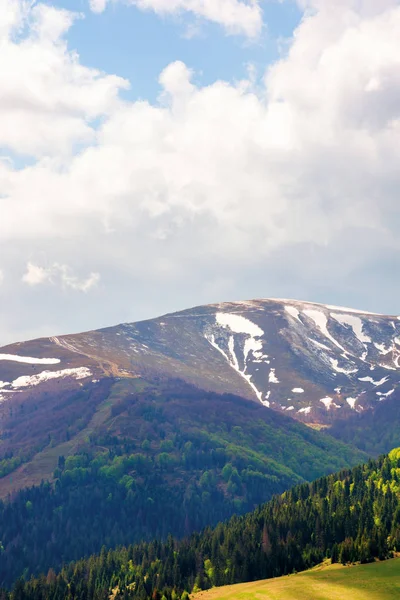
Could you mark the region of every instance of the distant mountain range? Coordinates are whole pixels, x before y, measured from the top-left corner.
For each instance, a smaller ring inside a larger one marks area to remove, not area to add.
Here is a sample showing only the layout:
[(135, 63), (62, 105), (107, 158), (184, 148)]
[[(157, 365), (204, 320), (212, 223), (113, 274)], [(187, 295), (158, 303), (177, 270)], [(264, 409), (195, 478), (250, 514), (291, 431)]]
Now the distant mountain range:
[(0, 401), (7, 406), (16, 396), (90, 384), (94, 386), (104, 377), (130, 378), (141, 377), (177, 377), (202, 389), (219, 393), (233, 393), (306, 422), (325, 425), (375, 407), (395, 394), (400, 382), (400, 317), (379, 315), (350, 309), (299, 301), (266, 299), (202, 306), (142, 322), (127, 324), (79, 334), (47, 338), (11, 345), (0, 349)]

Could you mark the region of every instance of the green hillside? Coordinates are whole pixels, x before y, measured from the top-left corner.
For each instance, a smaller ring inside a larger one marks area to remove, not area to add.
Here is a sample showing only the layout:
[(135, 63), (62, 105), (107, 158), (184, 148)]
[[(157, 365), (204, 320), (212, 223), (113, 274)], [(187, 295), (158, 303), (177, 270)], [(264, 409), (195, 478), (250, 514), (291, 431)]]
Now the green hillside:
[[(216, 587), (277, 577), (307, 570), (330, 557), (332, 563), (373, 563), (375, 559), (385, 560), (400, 550), (400, 449), (395, 449), (388, 455), (341, 473), (320, 478), (312, 483), (297, 486), (245, 516), (236, 516), (226, 523), (205, 530), (179, 542), (171, 537), (165, 542), (154, 541), (107, 552), (104, 548), (101, 554), (64, 567), (57, 576), (53, 571), (36, 580), (17, 583), (11, 600), (79, 600), (135, 599), (142, 600), (186, 600), (189, 594)], [(320, 594), (314, 600), (323, 600), (324, 596)], [(2, 600), (10, 600), (5, 593)], [(352, 584), (349, 578), (344, 586)]]
[(208, 591), (197, 593), (190, 597), (194, 600), (397, 600), (400, 596), (400, 558), (383, 562), (377, 562), (366, 565), (349, 566), (333, 565), (323, 565), (302, 573), (273, 579), (217, 588)]
[[(103, 387), (109, 395), (97, 405), (100, 398), (94, 399), (89, 411), (90, 419), (83, 419), (74, 436), (68, 421), (68, 401), (64, 396), (61, 408), (53, 398), (54, 409), (36, 411), (34, 402), (23, 410), (19, 425), (24, 424), (25, 435), (19, 434), (28, 448), (40, 428), (42, 432), (57, 419), (59, 436), (21, 467), (6, 477), (8, 487), (12, 478), (23, 477), (30, 467), (35, 467), (44, 479), (50, 464), (53, 471), (51, 482), (23, 490), (0, 503), (0, 538), (1, 544), (0, 585), (10, 585), (19, 576), (46, 572), (51, 567), (59, 569), (63, 563), (99, 552), (104, 545), (108, 548), (153, 539), (166, 539), (169, 533), (179, 538), (228, 518), (234, 514), (242, 514), (298, 483), (356, 464), (366, 458), (363, 453), (253, 402), (234, 396), (206, 392), (176, 380), (149, 382), (137, 379), (111, 380)], [(63, 426), (72, 434), (63, 438)], [(79, 408), (74, 405), (75, 419)]]

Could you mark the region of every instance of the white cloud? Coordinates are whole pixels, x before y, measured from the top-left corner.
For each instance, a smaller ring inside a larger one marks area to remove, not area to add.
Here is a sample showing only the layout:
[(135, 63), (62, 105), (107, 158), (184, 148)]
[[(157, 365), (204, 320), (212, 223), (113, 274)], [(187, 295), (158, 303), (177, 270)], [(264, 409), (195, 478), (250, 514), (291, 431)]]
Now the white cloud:
[(28, 261), (26, 271), (22, 278), (23, 282), (31, 286), (37, 286), (45, 283), (58, 284), (65, 288), (69, 288), (75, 291), (87, 292), (98, 284), (101, 276), (97, 273), (92, 273), (86, 278), (80, 279), (74, 274), (69, 266), (65, 265), (61, 265), (56, 263), (49, 267), (45, 268)]
[[(10, 148), (13, 152), (37, 156), (68, 153), (78, 144), (94, 142), (95, 136), (89, 121), (108, 114), (119, 104), (118, 90), (128, 87), (128, 83), (117, 76), (104, 74), (80, 64), (78, 56), (73, 52), (68, 51), (64, 37), (77, 15), (65, 10), (61, 10), (39, 3), (8, 0), (0, 9), (0, 38), (1, 48), (0, 71), (0, 147)], [(28, 27), (28, 33), (15, 42), (15, 33)], [(2, 10), (6, 13), (2, 22)]]
[[(378, 3), (342, 2), (315, 4), (297, 29), (287, 56), (267, 69), (264, 82), (257, 88), (251, 80), (233, 85), (221, 80), (204, 87), (196, 85), (190, 65), (174, 61), (160, 75), (160, 98), (157, 103), (121, 101), (118, 91), (128, 84), (121, 79), (85, 67), (63, 41), (73, 15), (39, 4), (11, 22), (8, 29), (31, 25), (26, 38), (3, 37), (6, 61), (0, 63), (0, 143), (15, 154), (28, 153), (33, 157), (31, 166), (16, 169), (10, 161), (0, 161), (0, 251), (8, 282), (17, 271), (20, 279), (28, 256), (49, 256), (49, 267), (34, 262), (27, 265), (23, 281), (51, 296), (59, 289), (87, 291), (99, 281), (95, 273), (80, 278), (75, 273), (89, 273), (101, 263), (102, 282), (97, 310), (79, 294), (79, 311), (68, 311), (71, 321), (77, 318), (119, 320), (154, 314), (177, 306), (247, 296), (294, 296), (385, 311), (381, 302), (399, 295), (396, 273), (399, 253), (400, 117), (400, 7), (393, 2)], [(52, 331), (63, 328), (66, 308), (57, 295)], [(38, 306), (26, 304), (26, 320)], [(90, 121), (95, 117), (101, 120), (97, 129)]]
[(26, 271), (22, 278), (23, 282), (31, 286), (39, 285), (46, 282), (50, 280), (51, 276), (51, 270), (42, 267), (31, 262), (27, 262)]
[(80, 279), (72, 273), (70, 268), (65, 265), (56, 265), (55, 268), (60, 272), (61, 282), (64, 287), (69, 288), (73, 290), (82, 292), (86, 293), (92, 289), (93, 287), (97, 286), (100, 280), (100, 276), (99, 273), (90, 273), (88, 277), (84, 279)]
[(172, 14), (173, 15), (185, 12), (191, 13), (198, 18), (203, 18), (218, 24), (225, 28), (226, 31), (231, 34), (239, 34), (254, 38), (258, 36), (261, 32), (262, 26), (262, 12), (259, 4), (259, 0), (89, 0), (91, 9), (95, 12), (103, 12), (109, 2), (115, 2), (122, 1), (141, 10), (151, 10), (160, 16)]

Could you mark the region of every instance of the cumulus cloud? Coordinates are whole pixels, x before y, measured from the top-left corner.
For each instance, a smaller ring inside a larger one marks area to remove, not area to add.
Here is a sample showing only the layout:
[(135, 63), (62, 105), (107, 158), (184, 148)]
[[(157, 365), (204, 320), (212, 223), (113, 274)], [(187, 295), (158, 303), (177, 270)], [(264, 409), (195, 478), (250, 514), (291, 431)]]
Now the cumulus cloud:
[(69, 288), (75, 291), (87, 292), (99, 283), (101, 276), (97, 273), (92, 273), (86, 278), (80, 279), (75, 275), (70, 267), (66, 265), (61, 265), (56, 263), (51, 266), (46, 268), (28, 261), (26, 271), (22, 277), (22, 281), (30, 286), (37, 286), (46, 283), (50, 283), (54, 285), (58, 284), (65, 288)]
[[(161, 16), (170, 14), (174, 15), (179, 13), (188, 12), (199, 18), (203, 18), (220, 25), (230, 34), (239, 34), (244, 35), (250, 38), (255, 38), (261, 33), (262, 25), (262, 12), (259, 4), (259, 0), (121, 0), (128, 4), (134, 6), (141, 10), (151, 10)], [(95, 12), (103, 12), (108, 3), (122, 1), (120, 0), (89, 0), (91, 9)]]
[[(90, 123), (93, 119), (110, 114), (119, 105), (118, 92), (128, 87), (128, 82), (114, 75), (108, 75), (82, 65), (74, 52), (68, 51), (65, 36), (74, 21), (79, 15), (40, 3), (24, 2), (20, 0), (7, 0), (0, 9), (0, 30), (1, 54), (0, 79), (0, 147), (11, 149), (16, 153), (39, 157), (51, 154), (68, 154), (79, 144), (86, 144), (95, 141), (95, 135)], [(28, 35), (24, 34), (28, 27)]]
[[(243, 81), (233, 84), (221, 81), (203, 87), (195, 84), (191, 67), (180, 61), (169, 64), (159, 76), (160, 96), (156, 103), (123, 101), (118, 93), (129, 84), (120, 78), (85, 67), (64, 41), (75, 15), (44, 5), (7, 0), (18, 9), (11, 13), (7, 33), (1, 33), (7, 59), (0, 67), (0, 84), (5, 91), (0, 100), (0, 143), (15, 155), (28, 153), (33, 159), (28, 167), (15, 168), (11, 159), (0, 161), (0, 254), (9, 259), (9, 273), (24, 269), (25, 290), (90, 290), (103, 275), (97, 310), (80, 298), (79, 312), (91, 325), (142, 317), (191, 304), (247, 296), (293, 296), (389, 311), (390, 299), (399, 292), (393, 272), (399, 269), (399, 229), (398, 192), (400, 181), (400, 55), (400, 8), (397, 2), (374, 3), (351, 0), (306, 2), (306, 11), (285, 57), (266, 69), (263, 82)], [(32, 250), (49, 255), (51, 267), (25, 263)], [(28, 34), (20, 39), (9, 31), (28, 26)], [(60, 303), (60, 321), (65, 323), (65, 310)], [(91, 276), (77, 278), (82, 269)]]

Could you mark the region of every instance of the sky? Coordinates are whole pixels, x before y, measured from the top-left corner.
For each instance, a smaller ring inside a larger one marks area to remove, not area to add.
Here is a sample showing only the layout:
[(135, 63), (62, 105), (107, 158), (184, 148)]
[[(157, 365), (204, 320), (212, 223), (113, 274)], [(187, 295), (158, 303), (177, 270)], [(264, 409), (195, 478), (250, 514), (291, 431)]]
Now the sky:
[(255, 298), (290, 298), (340, 305), (389, 314), (400, 314), (400, 0), (168, 0), (0, 0), (0, 345), (36, 337), (80, 331), (140, 320), (201, 304)]

